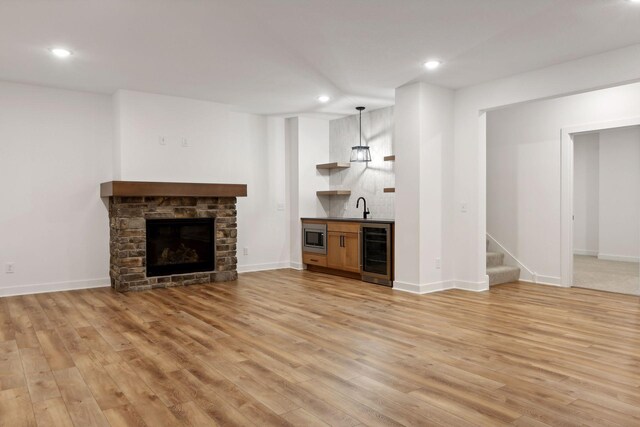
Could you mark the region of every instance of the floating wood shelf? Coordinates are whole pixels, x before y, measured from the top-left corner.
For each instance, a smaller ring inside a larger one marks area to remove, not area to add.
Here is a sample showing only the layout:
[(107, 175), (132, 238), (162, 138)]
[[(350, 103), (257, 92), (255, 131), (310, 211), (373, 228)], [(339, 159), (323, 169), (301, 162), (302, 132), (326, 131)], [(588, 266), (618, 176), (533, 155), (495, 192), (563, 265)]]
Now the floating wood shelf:
[(351, 192), (350, 190), (331, 190), (327, 191), (317, 191), (316, 195), (321, 196), (348, 196), (352, 193)]
[(394, 155), (389, 155), (391, 156), (386, 156), (384, 157), (384, 161), (394, 161), (396, 160), (396, 156)]
[(100, 188), (101, 192), (101, 197), (107, 197), (122, 196), (126, 197), (147, 196), (172, 197), (247, 197), (247, 184), (225, 184), (191, 183), (153, 182), (119, 181), (109, 181), (101, 184)]
[(384, 193), (395, 193), (395, 187), (391, 187), (389, 188), (384, 188)]
[(316, 168), (320, 170), (320, 169), (324, 170), (339, 169), (345, 169), (350, 168), (350, 163), (333, 162), (333, 163), (320, 164), (316, 165)]

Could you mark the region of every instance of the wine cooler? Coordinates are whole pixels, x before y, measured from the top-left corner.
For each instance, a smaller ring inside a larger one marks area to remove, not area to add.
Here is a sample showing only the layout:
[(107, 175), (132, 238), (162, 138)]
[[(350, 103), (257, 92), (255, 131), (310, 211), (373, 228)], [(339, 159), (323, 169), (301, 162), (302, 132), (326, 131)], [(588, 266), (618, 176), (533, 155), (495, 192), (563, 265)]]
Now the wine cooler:
[(380, 285), (393, 286), (393, 273), (392, 234), (393, 230), (391, 224), (362, 224), (361, 230), (362, 234), (362, 280)]

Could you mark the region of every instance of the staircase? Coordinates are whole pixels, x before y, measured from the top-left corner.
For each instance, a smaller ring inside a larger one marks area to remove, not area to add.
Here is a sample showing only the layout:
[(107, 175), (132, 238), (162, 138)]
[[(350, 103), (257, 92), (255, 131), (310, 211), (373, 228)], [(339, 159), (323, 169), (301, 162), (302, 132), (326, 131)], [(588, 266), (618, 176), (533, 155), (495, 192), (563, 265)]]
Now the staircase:
[[(504, 265), (504, 253), (492, 252), (487, 251), (486, 256), (486, 273), (489, 277), (489, 285), (491, 286), (506, 283), (517, 282), (520, 277), (520, 268), (506, 265)], [(487, 250), (488, 248), (488, 240), (487, 242)]]

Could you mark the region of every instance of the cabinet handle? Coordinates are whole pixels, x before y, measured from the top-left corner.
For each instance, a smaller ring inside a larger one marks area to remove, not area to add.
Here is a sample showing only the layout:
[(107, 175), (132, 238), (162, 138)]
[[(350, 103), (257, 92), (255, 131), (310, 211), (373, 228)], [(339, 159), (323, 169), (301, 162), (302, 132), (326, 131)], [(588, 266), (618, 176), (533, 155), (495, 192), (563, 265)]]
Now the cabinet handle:
[(362, 271), (363, 263), (363, 258), (364, 252), (362, 246), (364, 243), (362, 236), (362, 230), (359, 231), (358, 240), (358, 259), (360, 264), (360, 268)]
[(311, 262), (319, 262), (319, 260), (317, 259), (310, 259)]
[(340, 245), (341, 247), (345, 247), (344, 238), (346, 236), (342, 235), (340, 237)]

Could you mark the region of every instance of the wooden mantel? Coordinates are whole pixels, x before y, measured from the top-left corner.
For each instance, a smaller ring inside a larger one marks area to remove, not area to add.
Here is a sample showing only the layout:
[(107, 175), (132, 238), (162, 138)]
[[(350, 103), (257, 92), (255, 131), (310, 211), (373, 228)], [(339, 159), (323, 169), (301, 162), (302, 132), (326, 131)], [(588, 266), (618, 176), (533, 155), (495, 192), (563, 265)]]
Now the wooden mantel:
[(247, 184), (185, 183), (157, 182), (121, 181), (109, 181), (101, 184), (100, 189), (101, 197), (137, 197), (141, 196), (174, 197), (247, 197)]

